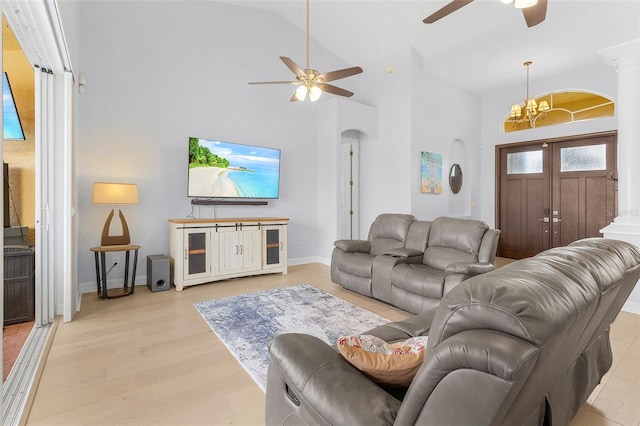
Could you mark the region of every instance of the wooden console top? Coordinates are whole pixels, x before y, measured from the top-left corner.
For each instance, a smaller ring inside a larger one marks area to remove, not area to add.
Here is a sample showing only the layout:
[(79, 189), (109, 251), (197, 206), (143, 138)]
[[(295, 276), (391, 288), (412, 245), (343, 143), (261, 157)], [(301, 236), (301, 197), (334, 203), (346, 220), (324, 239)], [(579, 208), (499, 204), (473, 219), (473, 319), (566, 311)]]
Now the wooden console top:
[(226, 223), (249, 222), (278, 222), (289, 221), (289, 218), (260, 217), (256, 217), (252, 218), (212, 218), (190, 219), (171, 219), (167, 220), (171, 223), (182, 224), (207, 223)]

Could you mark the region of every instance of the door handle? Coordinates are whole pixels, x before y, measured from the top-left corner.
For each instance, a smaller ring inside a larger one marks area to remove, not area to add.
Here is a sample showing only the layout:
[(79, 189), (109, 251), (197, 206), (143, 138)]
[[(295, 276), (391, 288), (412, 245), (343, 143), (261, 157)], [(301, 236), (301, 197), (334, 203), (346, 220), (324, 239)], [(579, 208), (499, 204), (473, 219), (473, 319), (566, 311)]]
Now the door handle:
[(553, 218), (553, 222), (555, 223), (562, 222), (562, 219), (557, 218)]
[[(542, 221), (546, 223), (549, 223), (550, 221), (548, 217), (544, 217), (546, 218), (539, 219), (539, 221)], [(554, 220), (555, 222), (555, 219)]]

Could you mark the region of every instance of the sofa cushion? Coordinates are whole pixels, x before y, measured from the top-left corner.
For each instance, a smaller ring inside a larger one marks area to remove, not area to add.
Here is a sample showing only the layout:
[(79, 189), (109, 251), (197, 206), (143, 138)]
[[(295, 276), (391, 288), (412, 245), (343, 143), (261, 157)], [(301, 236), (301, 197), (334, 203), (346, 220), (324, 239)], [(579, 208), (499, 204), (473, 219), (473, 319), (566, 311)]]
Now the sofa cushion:
[(374, 256), (367, 253), (356, 253), (346, 254), (347, 253), (341, 255), (346, 258), (348, 255), (348, 261), (341, 261), (338, 266), (341, 271), (364, 278), (371, 278), (372, 274), (372, 268)]
[(370, 254), (375, 255), (384, 254), (387, 250), (397, 248), (404, 247), (410, 225), (417, 219), (414, 216), (405, 214), (380, 214), (373, 223), (369, 232), (368, 239), (371, 243)]
[(341, 354), (353, 365), (375, 381), (379, 383), (394, 386), (408, 386), (421, 366), (424, 359), (424, 350), (427, 345), (427, 337), (423, 336), (411, 338), (407, 340), (390, 344), (375, 336), (369, 335), (356, 335), (354, 336), (341, 336), (337, 341), (337, 346)]
[(436, 246), (431, 246), (427, 248), (423, 257), (423, 263), (428, 266), (439, 270), (443, 270), (450, 264), (456, 262), (463, 262), (472, 263), (477, 262), (477, 256), (472, 254), (455, 248)]
[(400, 264), (395, 266), (391, 277), (391, 281), (392, 286), (400, 288), (414, 294), (426, 297), (435, 298), (441, 298), (443, 294), (443, 288), (445, 276), (445, 271), (436, 269), (418, 262), (417, 264)]

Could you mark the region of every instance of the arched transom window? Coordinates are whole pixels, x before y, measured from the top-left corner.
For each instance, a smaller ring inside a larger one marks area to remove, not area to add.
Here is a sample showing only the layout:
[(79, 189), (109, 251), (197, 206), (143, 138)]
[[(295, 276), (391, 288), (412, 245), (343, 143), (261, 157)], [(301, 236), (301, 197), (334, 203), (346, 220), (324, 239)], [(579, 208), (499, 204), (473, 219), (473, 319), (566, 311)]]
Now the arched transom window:
[(535, 98), (536, 105), (540, 106), (535, 113), (531, 113), (522, 103), (520, 117), (512, 113), (507, 116), (504, 122), (504, 132), (506, 133), (534, 128), (573, 122), (590, 119), (614, 116), (614, 102), (610, 99), (594, 93), (583, 91), (568, 91), (564, 90), (544, 95)]

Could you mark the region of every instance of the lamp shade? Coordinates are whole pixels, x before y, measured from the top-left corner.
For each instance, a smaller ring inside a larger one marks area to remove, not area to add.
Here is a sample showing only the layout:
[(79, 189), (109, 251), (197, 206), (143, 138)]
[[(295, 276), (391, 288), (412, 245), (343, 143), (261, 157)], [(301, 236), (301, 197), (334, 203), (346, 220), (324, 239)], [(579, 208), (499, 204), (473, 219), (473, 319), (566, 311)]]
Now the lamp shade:
[(310, 87), (309, 92), (309, 98), (311, 102), (314, 102), (318, 100), (322, 94), (322, 89), (321, 91), (320, 87), (314, 85)]
[(544, 101), (541, 101), (538, 107), (538, 110), (541, 112), (545, 112), (551, 109), (547, 101), (546, 100), (542, 100)]
[(307, 93), (307, 87), (303, 85), (301, 85), (296, 89), (295, 94), (296, 99), (300, 101), (304, 101), (306, 97)]
[(138, 204), (137, 184), (120, 183), (113, 183), (95, 182), (93, 188), (93, 204)]
[(515, 0), (514, 7), (520, 9), (532, 7), (538, 3), (538, 0)]

